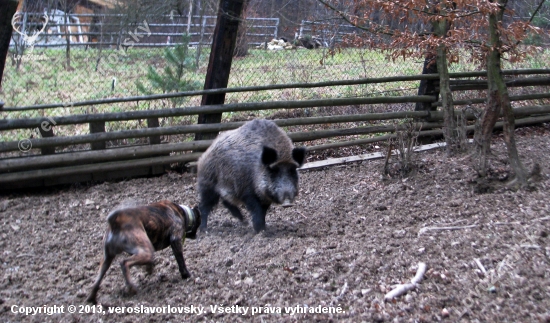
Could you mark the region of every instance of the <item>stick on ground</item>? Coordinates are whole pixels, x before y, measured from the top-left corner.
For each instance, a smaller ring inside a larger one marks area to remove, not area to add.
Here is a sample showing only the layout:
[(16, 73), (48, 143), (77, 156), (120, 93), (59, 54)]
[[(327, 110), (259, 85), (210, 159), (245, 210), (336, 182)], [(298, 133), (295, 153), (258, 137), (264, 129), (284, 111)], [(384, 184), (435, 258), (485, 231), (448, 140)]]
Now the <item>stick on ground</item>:
[(420, 229), (418, 234), (419, 236), (426, 232), (427, 231), (433, 231), (452, 230), (458, 230), (472, 228), (479, 226), (476, 224), (473, 225), (463, 226), (457, 226), (437, 227), (425, 227)]
[(410, 283), (404, 284), (399, 285), (391, 291), (385, 295), (384, 300), (388, 301), (400, 296), (411, 290), (415, 289), (417, 285), (422, 279), (425, 273), (427, 268), (426, 264), (422, 262), (418, 264), (418, 268), (416, 274)]

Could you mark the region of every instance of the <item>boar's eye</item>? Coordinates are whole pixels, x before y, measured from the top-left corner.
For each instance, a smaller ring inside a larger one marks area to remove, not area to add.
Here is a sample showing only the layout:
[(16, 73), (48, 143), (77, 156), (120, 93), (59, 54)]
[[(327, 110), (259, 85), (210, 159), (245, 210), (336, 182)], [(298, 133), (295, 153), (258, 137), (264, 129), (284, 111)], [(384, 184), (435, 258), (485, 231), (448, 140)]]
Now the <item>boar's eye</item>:
[(277, 161), (278, 155), (276, 150), (266, 146), (264, 146), (263, 149), (261, 159), (263, 164), (265, 165), (269, 165)]
[(292, 166), (289, 171), (290, 175), (294, 178), (297, 178), (298, 174), (297, 172), (297, 168), (294, 166)]
[(306, 151), (305, 147), (301, 147), (297, 148), (294, 148), (292, 152), (292, 156), (294, 160), (298, 163), (298, 167), (301, 167), (303, 164), (305, 160)]

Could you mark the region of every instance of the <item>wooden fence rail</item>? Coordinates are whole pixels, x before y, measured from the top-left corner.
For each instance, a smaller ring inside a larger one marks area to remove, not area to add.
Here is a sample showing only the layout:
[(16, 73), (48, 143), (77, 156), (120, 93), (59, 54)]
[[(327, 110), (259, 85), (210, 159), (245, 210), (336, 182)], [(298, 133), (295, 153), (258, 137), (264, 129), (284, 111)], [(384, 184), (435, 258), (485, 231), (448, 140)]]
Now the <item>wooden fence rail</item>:
[[(13, 131), (19, 129), (40, 128), (44, 122), (60, 127), (69, 125), (90, 124), (90, 134), (57, 137), (42, 132), (42, 138), (26, 139), (27, 147), (33, 149), (22, 157), (0, 157), (0, 188), (51, 185), (78, 181), (101, 180), (163, 173), (166, 165), (193, 161), (211, 144), (210, 140), (173, 143), (161, 143), (161, 136), (190, 134), (230, 130), (241, 126), (244, 122), (230, 122), (215, 124), (169, 126), (159, 127), (159, 118), (197, 115), (201, 113), (293, 109), (327, 106), (339, 106), (422, 102), (438, 106), (439, 102), (433, 96), (393, 96), (268, 102), (258, 103), (240, 103), (167, 109), (63, 116), (47, 118), (13, 119), (0, 119), (0, 131)], [(311, 131), (290, 132), (289, 136), (295, 142), (305, 142), (320, 139), (386, 133), (386, 135), (348, 140), (307, 147), (308, 151), (314, 151), (370, 143), (389, 139), (399, 126), (385, 124), (364, 125), (368, 122), (409, 118), (416, 120), (420, 135), (441, 135), (442, 111), (405, 111), (349, 115), (320, 116), (273, 120), (281, 127), (330, 124), (333, 129), (315, 129)], [(75, 102), (72, 106), (154, 99), (193, 95), (200, 93), (268, 90), (292, 87), (294, 85), (273, 85), (269, 86), (187, 92), (141, 97)], [(550, 105), (515, 107), (516, 124), (520, 126), (550, 121)], [(329, 86), (383, 82), (395, 82), (438, 78), (436, 74), (346, 81), (322, 82), (311, 84), (294, 84), (295, 88), (302, 87)], [(530, 86), (550, 85), (550, 78), (530, 76), (550, 74), (550, 69), (505, 71), (505, 75), (529, 75), (521, 78), (509, 80), (509, 85)], [(140, 129), (105, 132), (105, 122), (115, 122), (129, 120), (147, 120), (147, 128)], [(148, 144), (107, 148), (106, 142), (134, 138), (148, 138)], [(456, 90), (479, 88), (485, 85), (485, 80), (454, 80), (452, 84)], [(21, 141), (0, 141), (0, 153), (6, 156), (13, 156), (13, 152), (21, 149)], [(550, 98), (550, 93), (544, 89), (539, 93), (512, 96), (511, 100), (545, 100)], [(68, 104), (51, 104), (31, 107), (10, 107), (0, 112), (66, 107)], [(60, 153), (54, 149), (71, 145), (91, 145), (89, 150)], [(484, 72), (454, 73), (453, 78), (484, 77)], [(455, 105), (481, 103), (483, 99), (474, 98), (457, 101)], [(476, 117), (467, 110), (456, 110), (457, 114), (463, 114), (466, 119), (472, 120)], [(29, 155), (38, 149), (42, 150), (40, 155)], [(465, 130), (472, 131), (474, 126), (468, 126)]]
[[(360, 98), (323, 99), (313, 100), (291, 101), (282, 101), (255, 103), (238, 103), (219, 105), (200, 106), (180, 108), (175, 108), (155, 110), (148, 110), (114, 113), (110, 113), (79, 115), (46, 118), (51, 122), (57, 126), (79, 124), (94, 122), (121, 121), (133, 120), (164, 117), (175, 117), (195, 115), (203, 113), (218, 113), (242, 111), (253, 111), (303, 108), (325, 106), (339, 106), (369, 104), (381, 104), (423, 102), (432, 102), (436, 101), (434, 97), (430, 96), (406, 96), (402, 97), (382, 97)], [(0, 131), (5, 130), (31, 128), (39, 127), (45, 120), (45, 118), (35, 118), (33, 119), (8, 119), (0, 120)]]
[[(114, 161), (102, 163), (83, 165), (79, 165), (74, 162), (66, 162), (70, 164), (74, 163), (79, 166), (72, 166), (32, 170), (10, 173), (0, 174), (0, 184), (10, 184), (13, 188), (48, 184), (48, 180), (42, 183), (37, 180), (50, 179), (49, 183), (51, 185), (78, 180), (82, 181), (85, 178), (99, 180), (104, 177), (95, 177), (89, 175), (92, 173), (103, 173), (111, 171), (118, 171), (122, 169), (130, 169), (134, 168), (194, 161), (200, 157), (201, 153), (188, 153), (188, 154), (160, 157), (145, 158), (136, 160)], [(323, 145), (310, 147), (307, 151), (312, 151), (383, 141), (393, 136), (381, 136), (379, 137), (352, 141), (335, 144)], [(550, 116), (545, 116), (521, 119), (516, 122), (517, 126), (524, 126), (543, 123), (550, 122)], [(442, 134), (442, 130), (437, 130), (433, 131), (423, 131), (419, 133), (420, 136)], [(52, 180), (52, 178), (57, 178), (75, 175), (88, 175), (84, 177), (69, 177), (66, 181)], [(503, 123), (498, 121), (494, 129), (502, 129)], [(465, 128), (469, 132), (473, 131), (474, 126), (469, 126)], [(48, 165), (44, 163), (40, 165)], [(293, 138), (292, 134), (289, 135)]]

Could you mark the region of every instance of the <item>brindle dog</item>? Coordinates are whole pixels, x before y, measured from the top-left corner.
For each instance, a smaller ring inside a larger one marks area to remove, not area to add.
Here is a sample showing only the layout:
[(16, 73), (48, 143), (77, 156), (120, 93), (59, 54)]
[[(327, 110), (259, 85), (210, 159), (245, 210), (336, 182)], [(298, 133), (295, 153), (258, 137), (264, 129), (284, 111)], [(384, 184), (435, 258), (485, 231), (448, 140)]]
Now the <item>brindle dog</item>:
[(116, 255), (125, 251), (133, 256), (121, 261), (121, 266), (125, 281), (130, 294), (134, 294), (138, 291), (131, 281), (129, 271), (130, 267), (137, 265), (146, 265), (149, 273), (153, 271), (153, 257), (154, 251), (162, 250), (170, 245), (178, 264), (182, 279), (188, 279), (190, 275), (185, 264), (182, 249), (185, 238), (195, 239), (197, 230), (201, 223), (200, 213), (197, 207), (191, 208), (168, 201), (162, 201), (154, 204), (114, 210), (107, 217), (108, 226), (104, 238), (104, 255), (98, 277), (93, 286), (87, 301), (96, 304), (96, 297), (101, 281)]

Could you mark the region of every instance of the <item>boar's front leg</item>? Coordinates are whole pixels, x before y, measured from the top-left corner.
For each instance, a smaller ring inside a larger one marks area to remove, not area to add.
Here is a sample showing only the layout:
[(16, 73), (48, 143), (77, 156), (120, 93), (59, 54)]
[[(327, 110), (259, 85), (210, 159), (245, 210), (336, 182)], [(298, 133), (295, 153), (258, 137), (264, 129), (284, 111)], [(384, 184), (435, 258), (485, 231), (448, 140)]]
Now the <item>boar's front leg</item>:
[(244, 198), (244, 203), (247, 209), (252, 216), (253, 227), (256, 233), (261, 232), (259, 231), (265, 230), (265, 217), (270, 204), (262, 204), (260, 200), (257, 196), (253, 195), (249, 195)]
[(211, 187), (205, 188), (200, 188), (200, 194), (199, 211), (201, 215), (201, 221), (200, 230), (204, 233), (207, 229), (208, 217), (214, 207), (219, 201), (219, 194), (215, 190), (215, 189)]

